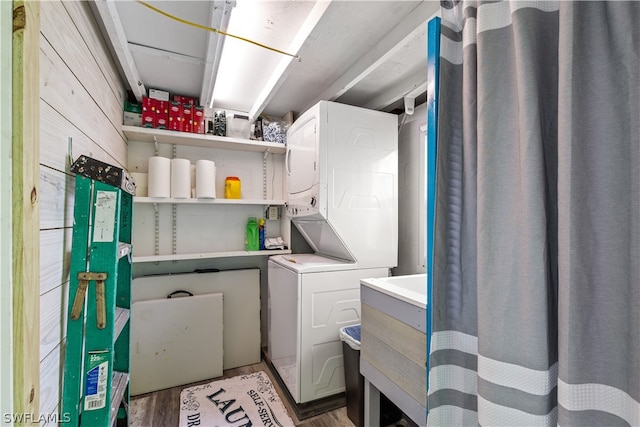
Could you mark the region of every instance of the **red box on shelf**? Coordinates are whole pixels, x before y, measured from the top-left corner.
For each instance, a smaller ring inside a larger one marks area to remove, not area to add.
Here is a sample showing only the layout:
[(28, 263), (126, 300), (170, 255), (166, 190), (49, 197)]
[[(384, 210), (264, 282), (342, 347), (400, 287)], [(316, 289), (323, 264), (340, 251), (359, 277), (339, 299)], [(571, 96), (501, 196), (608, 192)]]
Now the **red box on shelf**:
[(182, 108), (182, 104), (176, 101), (169, 101), (169, 120), (168, 129), (176, 131), (183, 131)]
[(183, 128), (183, 132), (192, 132), (193, 126), (193, 113), (194, 109), (192, 104), (186, 103), (182, 103), (182, 116)]
[(192, 132), (194, 133), (205, 134), (205, 125), (204, 106), (194, 106), (192, 110), (193, 110), (193, 119)]
[(161, 100), (156, 100), (156, 127), (159, 129), (167, 129), (169, 120), (168, 119), (168, 108), (169, 102)]
[(152, 98), (143, 97), (142, 104), (142, 127), (155, 128), (157, 124), (156, 117), (156, 100)]

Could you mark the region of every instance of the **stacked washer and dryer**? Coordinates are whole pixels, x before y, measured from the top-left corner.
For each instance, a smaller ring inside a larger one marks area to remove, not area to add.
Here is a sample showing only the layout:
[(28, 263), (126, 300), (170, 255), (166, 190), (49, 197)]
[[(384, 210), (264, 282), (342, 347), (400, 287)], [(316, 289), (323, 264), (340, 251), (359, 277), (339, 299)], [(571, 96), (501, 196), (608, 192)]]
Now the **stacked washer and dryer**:
[(398, 183), (398, 124), (396, 115), (326, 101), (322, 101), (300, 116), (287, 132), (287, 151), (285, 159), (287, 174), (287, 216), (316, 253), (272, 256), (268, 263), (268, 354), (272, 364), (296, 403), (301, 404), (341, 393), (345, 390), (342, 348), (338, 331), (343, 327), (360, 323), (360, 279), (389, 276), (391, 268), (397, 265)]

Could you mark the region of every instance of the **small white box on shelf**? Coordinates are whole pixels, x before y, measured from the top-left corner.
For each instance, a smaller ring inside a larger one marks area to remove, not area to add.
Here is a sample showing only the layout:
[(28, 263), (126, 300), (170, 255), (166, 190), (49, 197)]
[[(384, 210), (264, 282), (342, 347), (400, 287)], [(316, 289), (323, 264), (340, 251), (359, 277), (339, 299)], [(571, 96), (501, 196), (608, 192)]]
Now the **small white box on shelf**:
[(251, 124), (247, 115), (235, 114), (227, 114), (226, 119), (226, 136), (230, 137), (239, 138), (249, 139), (250, 134), (250, 130)]
[(169, 101), (169, 92), (156, 89), (149, 89), (149, 98), (151, 98), (164, 101)]
[(124, 125), (135, 126), (142, 126), (142, 115), (143, 114), (134, 112), (124, 111), (123, 114), (123, 121)]

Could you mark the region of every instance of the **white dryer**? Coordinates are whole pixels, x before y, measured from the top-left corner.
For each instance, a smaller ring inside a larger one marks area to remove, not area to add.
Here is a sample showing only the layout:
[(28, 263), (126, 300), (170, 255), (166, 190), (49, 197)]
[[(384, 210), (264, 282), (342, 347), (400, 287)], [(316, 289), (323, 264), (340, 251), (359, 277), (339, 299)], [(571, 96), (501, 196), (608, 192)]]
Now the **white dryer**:
[(397, 263), (398, 186), (397, 115), (326, 101), (322, 101), (299, 117), (287, 132), (287, 149), (285, 162), (287, 171), (287, 214), (315, 252), (321, 254), (355, 262), (358, 268), (379, 267), (395, 267)]

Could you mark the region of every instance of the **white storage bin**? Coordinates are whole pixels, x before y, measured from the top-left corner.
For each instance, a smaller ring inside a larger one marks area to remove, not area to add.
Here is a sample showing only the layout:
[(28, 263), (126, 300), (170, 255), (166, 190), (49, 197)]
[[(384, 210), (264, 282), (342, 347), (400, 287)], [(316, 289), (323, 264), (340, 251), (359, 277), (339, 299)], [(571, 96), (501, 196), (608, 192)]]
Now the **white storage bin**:
[(251, 124), (248, 116), (244, 115), (236, 114), (228, 114), (226, 117), (226, 136), (230, 137), (239, 138), (249, 139), (250, 134), (250, 130)]

